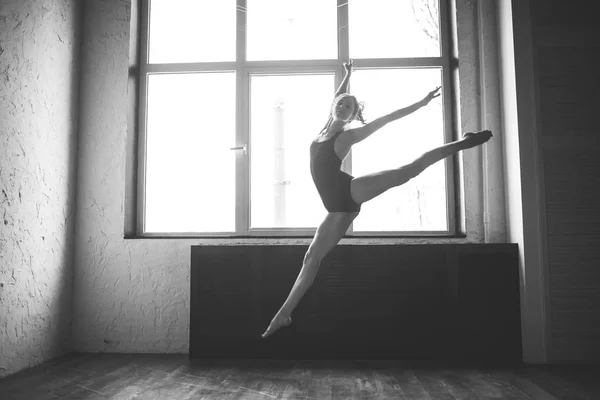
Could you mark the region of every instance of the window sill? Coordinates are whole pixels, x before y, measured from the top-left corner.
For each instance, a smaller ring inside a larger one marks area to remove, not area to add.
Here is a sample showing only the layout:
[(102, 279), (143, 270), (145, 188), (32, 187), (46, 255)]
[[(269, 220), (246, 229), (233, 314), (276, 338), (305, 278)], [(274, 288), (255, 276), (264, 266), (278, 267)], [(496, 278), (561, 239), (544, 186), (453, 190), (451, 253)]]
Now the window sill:
[[(168, 240), (184, 239), (191, 240), (207, 240), (230, 241), (237, 241), (242, 240), (246, 241), (259, 240), (262, 242), (270, 240), (274, 242), (287, 240), (292, 241), (300, 239), (312, 239), (314, 235), (286, 236), (273, 236), (264, 235), (260, 236), (254, 235), (242, 235), (220, 236), (216, 235), (210, 236), (201, 236), (165, 235), (125, 235), (124, 240), (155, 240), (153, 239)], [(467, 238), (467, 234), (459, 233), (461, 234), (449, 235), (384, 235), (360, 235), (344, 236), (341, 240), (367, 240), (372, 241), (379, 240), (383, 241), (392, 240), (409, 240), (428, 241), (463, 240)]]

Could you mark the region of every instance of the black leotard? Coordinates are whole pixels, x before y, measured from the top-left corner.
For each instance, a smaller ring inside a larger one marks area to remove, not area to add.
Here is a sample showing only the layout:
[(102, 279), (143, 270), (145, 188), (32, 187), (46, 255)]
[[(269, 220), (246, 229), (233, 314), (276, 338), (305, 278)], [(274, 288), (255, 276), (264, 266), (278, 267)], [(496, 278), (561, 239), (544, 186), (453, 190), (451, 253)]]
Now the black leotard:
[(311, 175), (324, 205), (329, 212), (360, 212), (360, 205), (355, 203), (351, 195), (351, 181), (354, 177), (340, 170), (342, 161), (335, 152), (334, 147), (335, 141), (342, 131), (340, 131), (331, 138), (322, 142), (312, 141), (310, 148), (310, 163)]

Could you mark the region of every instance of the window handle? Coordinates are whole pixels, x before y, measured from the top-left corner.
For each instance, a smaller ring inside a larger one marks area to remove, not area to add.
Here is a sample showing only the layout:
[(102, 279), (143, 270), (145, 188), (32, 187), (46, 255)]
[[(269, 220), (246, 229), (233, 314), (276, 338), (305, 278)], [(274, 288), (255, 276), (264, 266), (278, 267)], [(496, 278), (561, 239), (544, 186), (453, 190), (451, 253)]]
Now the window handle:
[(246, 156), (247, 154), (247, 149), (246, 145), (242, 145), (242, 146), (231, 147), (230, 150), (241, 150), (243, 151), (243, 155)]

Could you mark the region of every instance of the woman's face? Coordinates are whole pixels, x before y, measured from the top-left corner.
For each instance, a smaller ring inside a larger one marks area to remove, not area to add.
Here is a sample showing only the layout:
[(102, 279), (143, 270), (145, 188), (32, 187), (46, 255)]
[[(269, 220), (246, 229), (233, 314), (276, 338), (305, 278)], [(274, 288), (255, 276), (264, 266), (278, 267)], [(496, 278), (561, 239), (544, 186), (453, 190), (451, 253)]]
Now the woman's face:
[(354, 112), (355, 106), (355, 100), (351, 97), (343, 97), (337, 101), (334, 105), (332, 112), (332, 116), (334, 120), (339, 120), (344, 122), (348, 122), (352, 116)]

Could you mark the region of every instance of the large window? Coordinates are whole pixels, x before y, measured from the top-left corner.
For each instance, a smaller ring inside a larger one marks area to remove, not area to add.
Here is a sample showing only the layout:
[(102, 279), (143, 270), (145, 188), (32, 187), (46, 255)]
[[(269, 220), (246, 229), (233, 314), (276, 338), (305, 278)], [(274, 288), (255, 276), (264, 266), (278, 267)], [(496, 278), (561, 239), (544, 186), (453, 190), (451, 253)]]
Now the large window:
[[(343, 63), (352, 57), (356, 65), (349, 91), (365, 103), (364, 115), (368, 121), (417, 101), (434, 88), (442, 85), (444, 94), (416, 113), (390, 124), (354, 147), (342, 167), (354, 177), (407, 164), (425, 151), (451, 140), (450, 47), (446, 36), (448, 13), (446, 0), (162, 0), (146, 0), (142, 2), (141, 32), (138, 182), (138, 235), (242, 236), (291, 236), (312, 234), (326, 213), (309, 174), (309, 145), (326, 123), (334, 92), (343, 78)], [(365, 205), (347, 234), (363, 236), (454, 234), (453, 159), (439, 162), (403, 186), (392, 189)]]

